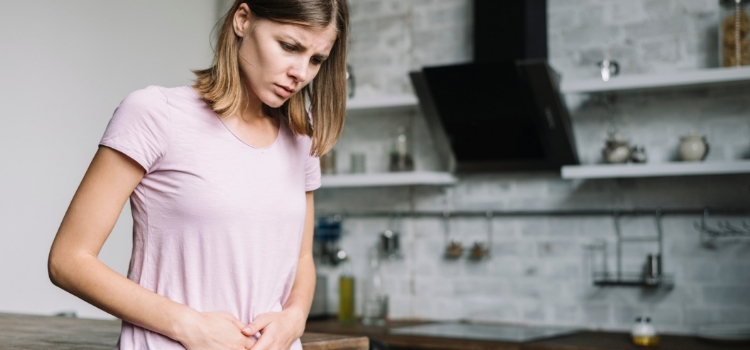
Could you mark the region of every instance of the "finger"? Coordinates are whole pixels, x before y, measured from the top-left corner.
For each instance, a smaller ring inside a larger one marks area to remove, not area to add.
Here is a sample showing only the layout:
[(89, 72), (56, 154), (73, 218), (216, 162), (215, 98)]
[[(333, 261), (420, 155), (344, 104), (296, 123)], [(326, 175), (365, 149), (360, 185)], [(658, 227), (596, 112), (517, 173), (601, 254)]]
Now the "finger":
[(266, 336), (261, 336), (250, 348), (250, 349), (255, 350), (263, 350), (274, 349), (272, 340), (270, 337)]
[(241, 321), (236, 318), (232, 317), (230, 320), (238, 329), (242, 330), (245, 326), (245, 324), (241, 322)]
[(223, 312), (219, 315), (223, 318), (224, 318), (229, 321), (241, 330), (245, 327), (245, 324), (243, 323), (233, 315), (230, 313)]
[(244, 347), (249, 350), (250, 348), (251, 350), (256, 343), (256, 340), (251, 337), (250, 337), (246, 339)]
[(252, 336), (259, 332), (263, 329), (271, 322), (271, 318), (267, 317), (264, 317), (264, 315), (260, 315), (254, 319), (251, 323), (242, 329), (242, 333), (248, 336)]

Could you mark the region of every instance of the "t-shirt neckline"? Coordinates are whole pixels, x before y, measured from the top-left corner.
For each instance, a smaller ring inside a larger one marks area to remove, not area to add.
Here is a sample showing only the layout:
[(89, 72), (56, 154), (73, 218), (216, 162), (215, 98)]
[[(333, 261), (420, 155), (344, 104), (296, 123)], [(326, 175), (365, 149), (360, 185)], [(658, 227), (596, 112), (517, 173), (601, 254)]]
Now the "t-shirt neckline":
[(224, 122), (221, 118), (200, 96), (193, 88), (193, 87), (189, 85), (185, 87), (187, 87), (191, 92), (194, 97), (207, 108), (210, 112), (219, 122), (228, 133), (234, 138), (243, 144), (251, 148), (259, 150), (268, 150), (274, 147), (279, 141), (282, 136), (283, 129), (285, 124), (283, 121), (279, 121), (279, 127), (276, 138), (272, 143), (267, 146), (263, 147), (258, 147), (246, 142), (236, 135)]

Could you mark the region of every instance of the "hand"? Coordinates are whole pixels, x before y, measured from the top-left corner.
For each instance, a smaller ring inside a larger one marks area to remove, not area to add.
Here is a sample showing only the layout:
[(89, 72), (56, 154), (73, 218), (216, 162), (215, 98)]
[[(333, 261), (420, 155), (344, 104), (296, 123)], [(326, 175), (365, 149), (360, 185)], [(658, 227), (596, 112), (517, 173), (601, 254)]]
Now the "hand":
[(242, 333), (247, 336), (251, 336), (260, 331), (261, 335), (256, 343), (252, 346), (252, 350), (288, 350), (297, 339), (303, 334), (305, 326), (306, 320), (304, 313), (292, 308), (288, 308), (280, 312), (271, 312), (258, 315), (248, 326), (242, 329)]
[(189, 350), (212, 350), (216, 349), (225, 350), (243, 350), (250, 349), (256, 341), (250, 336), (245, 335), (240, 331), (245, 325), (231, 314), (226, 312), (203, 312), (197, 314), (196, 318), (189, 321), (190, 326), (186, 327), (185, 337), (179, 340), (185, 348)]

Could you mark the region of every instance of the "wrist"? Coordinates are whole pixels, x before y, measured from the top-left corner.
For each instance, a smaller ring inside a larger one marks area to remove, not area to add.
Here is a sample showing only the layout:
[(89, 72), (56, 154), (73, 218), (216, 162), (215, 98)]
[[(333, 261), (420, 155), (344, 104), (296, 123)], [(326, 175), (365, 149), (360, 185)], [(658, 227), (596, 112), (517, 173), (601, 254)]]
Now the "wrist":
[(188, 338), (191, 334), (195, 334), (195, 331), (199, 323), (200, 313), (192, 308), (187, 307), (183, 307), (173, 313), (171, 319), (170, 330), (170, 334), (164, 334), (181, 343)]
[(295, 325), (298, 332), (300, 337), (304, 332), (304, 330), (306, 325), (307, 317), (308, 312), (301, 307), (291, 306), (283, 310), (283, 311), (289, 314), (292, 320)]

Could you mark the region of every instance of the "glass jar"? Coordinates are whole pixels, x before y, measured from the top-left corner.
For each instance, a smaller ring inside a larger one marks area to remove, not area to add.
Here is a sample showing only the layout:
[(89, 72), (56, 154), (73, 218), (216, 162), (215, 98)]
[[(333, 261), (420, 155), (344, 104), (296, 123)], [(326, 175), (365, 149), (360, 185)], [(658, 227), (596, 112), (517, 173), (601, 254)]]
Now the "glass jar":
[(369, 250), (369, 262), (368, 275), (365, 284), (362, 320), (362, 324), (368, 326), (385, 326), (388, 313), (388, 296), (385, 291), (380, 270), (379, 252), (376, 246)]
[(389, 171), (393, 172), (402, 171), (410, 171), (414, 170), (413, 159), (409, 151), (406, 129), (400, 126), (397, 131), (397, 137), (396, 137), (393, 149), (390, 154)]
[(747, 35), (750, 31), (750, 17), (748, 17), (748, 10), (750, 6), (750, 0), (720, 0), (719, 45), (719, 62), (722, 67), (730, 67), (741, 66), (750, 64), (750, 42)]
[(658, 346), (659, 342), (659, 338), (654, 327), (651, 323), (650, 317), (637, 317), (633, 326), (631, 330), (631, 334), (634, 344), (640, 347), (654, 347)]

